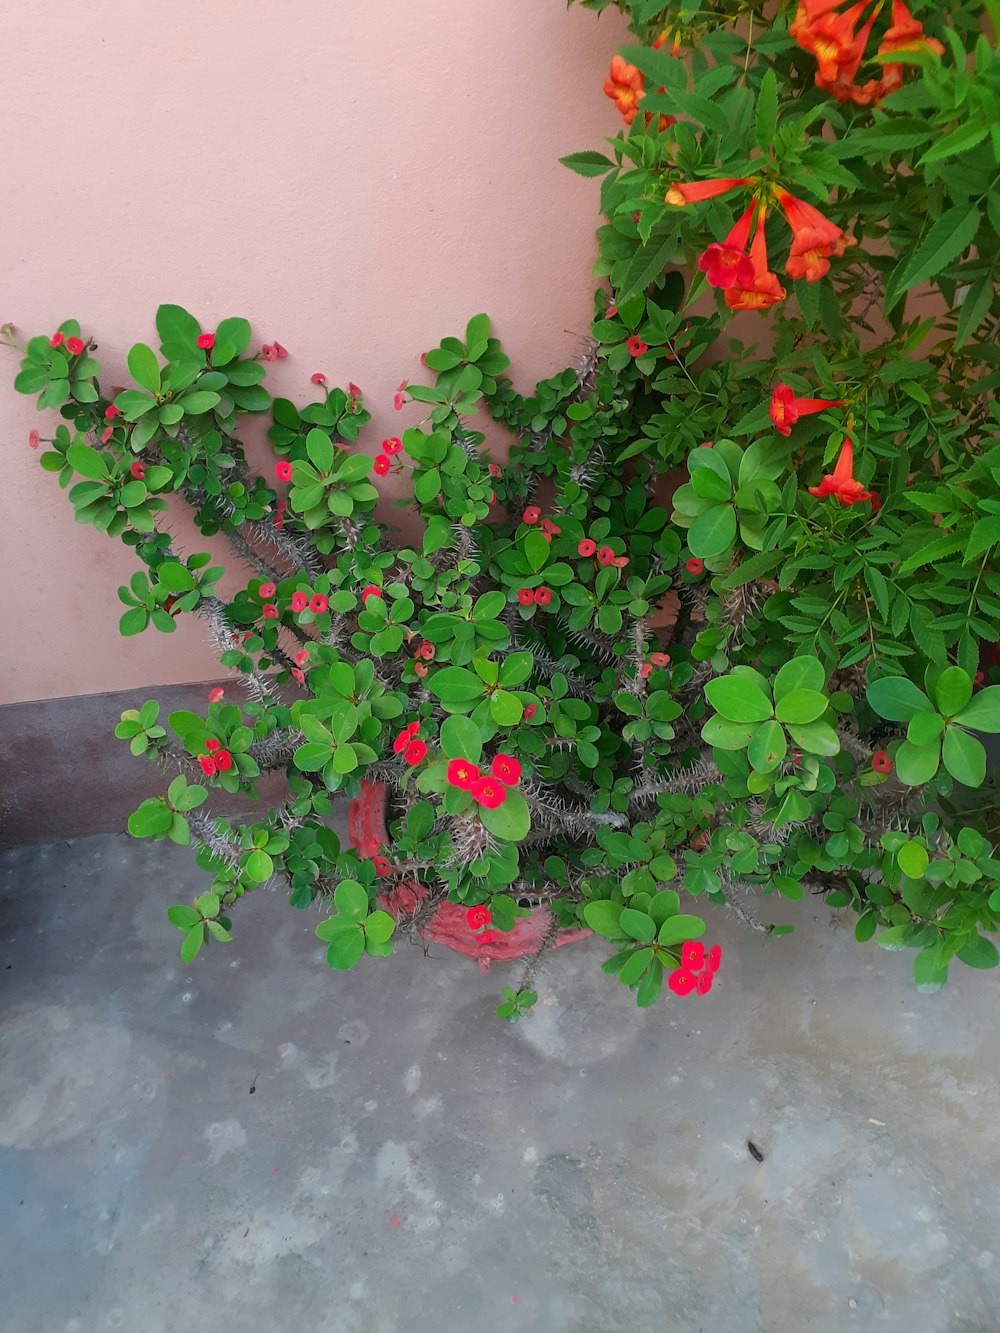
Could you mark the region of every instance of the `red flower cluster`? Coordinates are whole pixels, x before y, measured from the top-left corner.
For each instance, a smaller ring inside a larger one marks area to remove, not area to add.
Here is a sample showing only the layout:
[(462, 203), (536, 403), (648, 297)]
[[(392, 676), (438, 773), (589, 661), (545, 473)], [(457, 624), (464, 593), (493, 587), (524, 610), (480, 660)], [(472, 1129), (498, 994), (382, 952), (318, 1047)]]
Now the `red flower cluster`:
[(529, 606), (535, 604), (542, 606), (548, 606), (552, 599), (552, 591), (548, 587), (542, 586), (534, 590), (525, 587), (519, 588), (517, 594), (519, 603), (523, 606)]
[(700, 995), (708, 993), (712, 987), (715, 974), (720, 966), (722, 954), (721, 947), (717, 945), (712, 946), (706, 954), (704, 947), (700, 941), (686, 941), (682, 947), (681, 956), (681, 965), (671, 973), (668, 979), (668, 986), (676, 995), (685, 996), (695, 991)]
[(506, 788), (517, 785), (522, 775), (522, 767), (517, 759), (509, 755), (497, 754), (492, 761), (489, 775), (483, 775), (477, 766), (467, 759), (457, 758), (450, 761), (447, 770), (447, 779), (450, 785), (470, 793), (477, 803), (487, 808), (496, 808), (506, 801)]
[(845, 435), (842, 447), (832, 474), (824, 475), (818, 487), (808, 487), (809, 493), (821, 499), (832, 494), (842, 505), (847, 506), (877, 499), (876, 493), (865, 490), (861, 483), (853, 477), (853, 443), (850, 436)]
[(268, 362), (272, 362), (278, 359), (285, 359), (288, 355), (287, 350), (279, 343), (275, 342), (274, 344), (264, 344), (261, 348), (261, 355), (262, 359)]
[(420, 725), (419, 721), (414, 721), (395, 737), (393, 744), (393, 749), (396, 754), (402, 754), (406, 763), (410, 766), (415, 766), (423, 760), (427, 753), (427, 746), (418, 736)]
[(844, 400), (827, 400), (808, 398), (798, 398), (789, 386), (779, 383), (773, 391), (770, 409), (770, 417), (777, 431), (786, 437), (790, 436), (791, 428), (801, 416), (817, 413), (830, 408), (845, 406)]
[(216, 739), (209, 738), (205, 742), (206, 754), (198, 756), (198, 761), (204, 774), (208, 776), (213, 776), (220, 772), (225, 772), (232, 768), (232, 758), (229, 751), (221, 747), (221, 743)]
[(604, 80), (603, 87), (604, 94), (614, 101), (626, 124), (631, 125), (638, 111), (638, 103), (644, 95), (644, 76), (636, 67), (626, 62), (621, 55), (615, 54), (612, 58), (608, 77)]
[[(903, 82), (903, 64), (896, 62), (884, 63), (881, 77), (859, 86), (855, 80), (866, 53), (865, 48), (882, 4), (879, 0), (860, 29), (856, 28), (871, 0), (861, 0), (842, 11), (843, 0), (801, 0), (788, 32), (802, 49), (815, 56), (817, 62), (816, 85), (842, 103), (851, 102), (860, 106), (876, 106), (890, 93), (901, 87)], [(914, 18), (903, 0), (893, 0), (892, 24), (886, 31), (877, 50), (879, 56), (889, 56), (899, 52), (944, 54), (941, 42), (924, 35), (922, 23)]]
[[(329, 606), (329, 596), (321, 593), (308, 593), (297, 589), (291, 596), (290, 607), (293, 613), (298, 614), (308, 610), (316, 616), (325, 613)], [(276, 586), (273, 582), (259, 584), (258, 595), (264, 601), (275, 596)], [(263, 615), (267, 618), (276, 618), (279, 614), (277, 607), (269, 602), (263, 609)]]

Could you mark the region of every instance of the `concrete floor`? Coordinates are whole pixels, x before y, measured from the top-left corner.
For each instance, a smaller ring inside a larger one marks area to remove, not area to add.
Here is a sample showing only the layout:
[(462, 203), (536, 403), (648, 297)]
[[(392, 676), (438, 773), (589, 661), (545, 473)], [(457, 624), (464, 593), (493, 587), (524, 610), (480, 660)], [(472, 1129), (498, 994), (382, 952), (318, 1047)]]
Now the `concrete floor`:
[(800, 933), (768, 947), (724, 918), (709, 927), (726, 951), (717, 991), (638, 1013), (622, 988), (597, 970), (606, 949), (595, 941), (561, 950), (546, 969), (536, 1016), (514, 1027), (492, 1017), (503, 971), (482, 978), (467, 959), (412, 949), (344, 976), (328, 973), (313, 931), (318, 914), (293, 912), (276, 893), (246, 905), (235, 942), (182, 969), (164, 909), (204, 886), (186, 850), (103, 836), (6, 852), (0, 858), (0, 1284), (3, 1333), (227, 1333), (234, 1329), (348, 1333), (851, 1333), (995, 1333), (1000, 1327), (1000, 1036), (997, 978), (958, 967), (947, 991), (927, 998), (909, 988), (906, 958), (861, 945), (821, 907), (785, 904)]

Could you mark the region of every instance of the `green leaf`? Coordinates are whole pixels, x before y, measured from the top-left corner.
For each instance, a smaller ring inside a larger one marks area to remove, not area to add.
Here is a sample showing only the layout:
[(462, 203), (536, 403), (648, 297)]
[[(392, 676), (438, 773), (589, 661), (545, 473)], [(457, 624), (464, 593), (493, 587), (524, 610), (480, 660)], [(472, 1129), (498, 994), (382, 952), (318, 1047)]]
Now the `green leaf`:
[(960, 712), (968, 703), (972, 696), (973, 682), (970, 676), (958, 666), (949, 666), (939, 676), (935, 686), (935, 700), (938, 711), (946, 717), (951, 717)]
[(676, 259), (678, 252), (678, 244), (672, 232), (667, 237), (657, 236), (639, 248), (630, 260), (619, 285), (618, 298), (619, 304), (635, 294), (645, 291), (672, 260)]
[(678, 914), (669, 917), (660, 927), (657, 938), (659, 944), (667, 947), (691, 939), (697, 938), (705, 933), (706, 925), (702, 919), (694, 915)]
[(934, 993), (946, 983), (948, 978), (948, 965), (943, 959), (939, 946), (935, 945), (923, 949), (914, 960), (914, 984), (920, 993)]
[(966, 250), (972, 242), (979, 228), (980, 216), (975, 205), (966, 204), (951, 208), (931, 227), (910, 259), (896, 288), (903, 293), (924, 280), (940, 277), (946, 268)]
[(753, 681), (735, 676), (723, 676), (710, 681), (703, 690), (714, 710), (728, 720), (741, 723), (758, 722), (771, 718), (773, 711), (771, 702)]
[(478, 765), (482, 752), (482, 736), (480, 727), (467, 717), (460, 715), (453, 715), (446, 718), (441, 726), (440, 739), (442, 751), (447, 758), (462, 758)]
[(272, 858), (264, 851), (257, 849), (250, 853), (244, 865), (244, 871), (247, 877), (255, 883), (264, 883), (272, 877), (274, 870)]
[(944, 719), (939, 713), (918, 713), (910, 722), (907, 729), (907, 738), (913, 745), (920, 747), (932, 745), (938, 741), (944, 729), (945, 723)]
[(905, 785), (916, 786), (924, 784), (934, 776), (938, 769), (940, 761), (940, 748), (936, 745), (918, 747), (905, 740), (896, 753), (895, 760), (896, 775)]
[(293, 763), (303, 772), (316, 772), (322, 769), (331, 758), (332, 746), (328, 743), (318, 742), (307, 742), (295, 750), (293, 757)]
[(197, 924), (188, 930), (181, 945), (180, 954), (182, 963), (186, 965), (192, 963), (198, 954), (204, 942), (204, 924)]
[(602, 175), (615, 168), (615, 163), (610, 160), (602, 154), (595, 151), (582, 151), (559, 158), (562, 165), (583, 176), (591, 177)]
[(644, 947), (633, 950), (619, 972), (619, 979), (624, 985), (629, 986), (636, 984), (645, 972), (654, 958), (654, 950), (650, 947)]
[(133, 390), (124, 390), (116, 396), (115, 403), (127, 421), (134, 421), (156, 406), (156, 400), (148, 394)]
[(357, 964), (365, 952), (365, 935), (359, 923), (345, 923), (345, 928), (337, 931), (330, 940), (327, 955), (327, 962), (330, 967), (337, 970), (348, 970)]
[(178, 928), (186, 931), (200, 922), (200, 914), (192, 907), (184, 905), (175, 905), (167, 908), (167, 919)]
[(971, 967), (979, 969), (990, 969), (996, 967), (1000, 961), (1000, 955), (995, 944), (981, 935), (972, 943), (964, 946), (958, 950), (956, 956), (962, 962)]
[(909, 878), (916, 879), (921, 878), (929, 862), (929, 855), (923, 844), (911, 838), (900, 847), (896, 853), (896, 859), (900, 868)]
[(760, 724), (755, 731), (748, 747), (748, 758), (753, 768), (759, 773), (768, 773), (779, 767), (785, 756), (787, 748), (785, 733), (780, 724), (772, 719)]
[(98, 451), (88, 445), (78, 444), (71, 444), (66, 451), (66, 461), (79, 475), (95, 480), (105, 480), (108, 475), (107, 462)]
[(143, 388), (154, 394), (158, 394), (161, 386), (161, 376), (160, 367), (155, 353), (150, 347), (142, 343), (137, 343), (129, 351), (127, 361), (129, 371), (135, 381)]
[(777, 80), (773, 69), (767, 69), (761, 80), (758, 96), (755, 132), (758, 145), (765, 154), (770, 153), (774, 140), (777, 121)]
[(694, 519), (688, 531), (688, 544), (693, 554), (698, 558), (711, 559), (721, 555), (730, 549), (735, 541), (737, 533), (737, 520), (735, 510), (731, 504), (714, 506)]
[(980, 787), (986, 779), (986, 753), (983, 744), (973, 736), (957, 727), (950, 727), (945, 731), (942, 749), (942, 758), (946, 769), (953, 778), (967, 786), (974, 788)]
[(395, 920), (390, 914), (382, 910), (376, 910), (368, 915), (364, 923), (365, 934), (368, 939), (382, 944), (391, 937), (395, 928)]
[(605, 900), (595, 900), (586, 904), (583, 910), (584, 920), (589, 927), (598, 934), (611, 940), (619, 940), (627, 937), (620, 925), (620, 919), (624, 909), (621, 904)]
[(840, 742), (836, 732), (831, 725), (823, 721), (817, 721), (807, 724), (787, 724), (788, 733), (797, 746), (808, 754), (832, 757), (840, 752)]
[(195, 578), (187, 567), (176, 561), (167, 561), (160, 565), (156, 572), (157, 581), (171, 593), (178, 593), (192, 590), (196, 585)]
[(216, 407), (221, 400), (219, 394), (209, 391), (198, 391), (181, 398), (180, 403), (186, 415), (197, 415), (202, 414)]
[(346, 918), (361, 920), (369, 914), (370, 902), (368, 893), (358, 882), (348, 879), (340, 882), (334, 892), (334, 903), (339, 913)]
[(645, 943), (652, 941), (656, 933), (656, 925), (652, 917), (645, 913), (631, 908), (623, 908), (619, 922), (622, 931), (630, 938)]
[(490, 710), (493, 720), (502, 726), (508, 727), (516, 725), (521, 719), (523, 715), (523, 706), (519, 698), (514, 694), (502, 690), (498, 690), (490, 696)]
[(793, 658), (781, 667), (774, 679), (773, 688), (775, 700), (779, 700), (794, 690), (803, 689), (822, 693), (825, 686), (825, 671), (820, 661), (811, 655), (801, 655)]
[(135, 837), (154, 837), (164, 834), (173, 823), (173, 812), (169, 809), (161, 798), (148, 798), (129, 816), (127, 826), (130, 833)]
[(754, 728), (753, 724), (731, 722), (724, 718), (718, 716), (709, 719), (702, 727), (701, 736), (706, 743), (724, 750), (742, 750), (748, 746), (753, 735)]
[(537, 529), (533, 529), (526, 534), (523, 543), (525, 557), (531, 570), (536, 573), (542, 569), (548, 560), (550, 549), (549, 544)]
[(1000, 686), (994, 685), (981, 690), (961, 713), (955, 715), (954, 720), (969, 729), (993, 734), (1000, 733)]
[(200, 323), (186, 310), (178, 305), (164, 304), (158, 308), (156, 316), (156, 326), (161, 342), (187, 344), (194, 353), (196, 341), (201, 332)]
[(820, 718), (827, 708), (827, 701), (824, 695), (814, 690), (803, 688), (796, 688), (787, 693), (776, 703), (775, 714), (779, 721), (789, 723), (810, 723)]
[[(954, 346), (957, 351), (976, 332), (989, 312), (994, 298), (994, 283), (992, 273), (981, 275), (964, 296), (960, 308), (957, 322)], [(973, 558), (966, 554), (966, 560)]]
[(935, 712), (929, 699), (915, 684), (905, 677), (886, 677), (869, 684), (866, 693), (869, 704), (880, 717), (892, 721), (909, 721), (918, 712)]
[(978, 144), (989, 135), (989, 125), (982, 123), (970, 122), (946, 135), (925, 153), (917, 164), (918, 167), (954, 156), (959, 156)]
[(505, 801), (495, 809), (480, 807), (479, 812), (480, 819), (488, 831), (496, 837), (508, 841), (522, 841), (530, 830), (530, 812), (524, 797), (516, 790), (508, 789)]

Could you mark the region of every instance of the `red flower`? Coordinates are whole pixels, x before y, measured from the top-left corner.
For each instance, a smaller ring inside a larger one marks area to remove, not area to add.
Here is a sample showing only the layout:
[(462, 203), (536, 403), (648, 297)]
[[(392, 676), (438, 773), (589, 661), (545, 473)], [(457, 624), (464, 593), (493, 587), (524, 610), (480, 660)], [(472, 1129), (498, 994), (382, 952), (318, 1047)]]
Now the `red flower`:
[(291, 610), (295, 613), (300, 613), (306, 610), (309, 600), (307, 594), (301, 591), (296, 591), (291, 598)]
[(277, 529), (283, 529), (283, 514), (287, 507), (287, 501), (283, 500), (277, 501), (276, 511), (274, 517), (274, 524)]
[(303, 666), (308, 663), (309, 657), (309, 646), (304, 647), (296, 653), (294, 660), (297, 666)]
[(709, 448), (714, 447), (714, 441), (709, 441), (707, 442), (702, 442), (699, 447), (705, 448)]
[(305, 674), (297, 667), (292, 667), (289, 672), (297, 682), (301, 684), (305, 684)]
[(497, 808), (505, 802), (507, 794), (505, 786), (491, 776), (480, 776), (469, 788), (474, 800), (483, 807), (491, 809)]
[(754, 200), (739, 219), (723, 242), (710, 244), (699, 258), (699, 268), (705, 273), (709, 285), (725, 290), (737, 286), (747, 288), (751, 286), (755, 276), (753, 263), (746, 252), (756, 205)]
[(287, 351), (281, 344), (276, 341), (273, 346), (278, 359), (286, 359), (288, 355)]
[(887, 773), (891, 772), (893, 767), (891, 758), (885, 750), (880, 749), (873, 753), (871, 762), (871, 766), (874, 771), (878, 773)]
[(502, 476), (502, 473), (500, 467), (494, 463), (489, 463), (488, 468), (489, 473), (493, 478), (498, 478)]
[(872, 498), (872, 493), (864, 490), (863, 486), (853, 476), (853, 442), (846, 434), (833, 474), (824, 475), (819, 486), (808, 488), (811, 495), (822, 498), (832, 494), (843, 506), (850, 506), (856, 503), (868, 501)]
[(394, 455), (398, 453), (402, 450), (402, 441), (397, 437), (391, 437), (382, 441), (382, 448), (385, 454), (390, 455)]
[(409, 727), (395, 737), (393, 743), (393, 749), (395, 754), (400, 754), (405, 750), (412, 740), (414, 733)]
[(288, 461), (278, 461), (275, 470), (277, 480), (284, 482), (289, 482), (292, 478), (292, 464)]
[(436, 649), (432, 643), (425, 641), (418, 650), (418, 655), (426, 661), (430, 661), (434, 659), (436, 655)]
[(374, 585), (367, 585), (361, 594), (361, 598), (363, 606), (367, 604), (367, 599), (372, 596), (382, 597), (382, 593), (380, 589)]
[(263, 601), (273, 596), (276, 590), (276, 585), (272, 582), (261, 584), (258, 589), (258, 595)]
[(533, 704), (528, 704), (523, 711), (523, 720), (530, 721), (535, 715), (537, 711), (537, 705)]
[(206, 750), (210, 752), (218, 751), (221, 747), (221, 743), (218, 739), (210, 738), (205, 741)]
[(824, 277), (830, 270), (829, 257), (841, 257), (847, 248), (857, 243), (814, 207), (780, 188), (775, 193), (794, 235), (786, 267), (789, 277), (814, 282)]
[(589, 538), (583, 538), (578, 545), (578, 554), (584, 557), (594, 556), (597, 548), (595, 541)]
[(744, 285), (738, 284), (725, 291), (726, 306), (735, 310), (762, 310), (785, 299), (786, 291), (779, 283), (776, 275), (768, 270), (768, 263), (765, 228), (765, 209), (762, 205), (758, 217), (757, 228), (749, 253), (754, 269), (753, 282)]
[(49, 344), (51, 348), (59, 348), (65, 341), (65, 335), (62, 331), (58, 331), (50, 337)]
[(217, 769), (221, 772), (227, 771), (232, 768), (232, 758), (230, 752), (224, 749), (220, 749), (214, 756)]
[(198, 761), (205, 776), (213, 776), (217, 772), (215, 759), (209, 755), (198, 756)]
[(112, 420), (121, 414), (121, 410), (113, 404), (110, 404), (105, 410), (104, 415), (105, 419)]
[(665, 196), (665, 201), (675, 206), (684, 206), (688, 204), (702, 202), (753, 182), (751, 178), (720, 178), (696, 182), (671, 184)]
[(32, 429), (29, 433), (28, 441), (29, 445), (32, 449), (38, 449), (40, 442), (40, 432), (36, 429)]
[(323, 594), (316, 593), (309, 599), (309, 610), (316, 615), (325, 613), (329, 605), (329, 598)]
[(703, 944), (699, 941), (689, 940), (682, 945), (681, 956), (681, 966), (695, 972), (703, 968), (705, 960), (705, 952)]
[(537, 524), (541, 516), (541, 509), (537, 506), (527, 506), (523, 512), (522, 517), (522, 521), (527, 524), (532, 525)]
[(543, 586), (534, 591), (534, 601), (537, 605), (544, 606), (549, 605), (552, 599), (552, 591), (547, 587)]
[(878, 49), (878, 55), (892, 54), (903, 51), (913, 54), (924, 52), (931, 52), (940, 56), (944, 54), (944, 48), (940, 42), (935, 39), (924, 36), (922, 23), (914, 18), (903, 0), (894, 0), (893, 7), (892, 25), (886, 32)]
[(137, 480), (143, 480), (145, 476), (144, 463), (137, 459), (130, 464), (130, 472), (132, 477)]
[(528, 606), (533, 604), (535, 599), (533, 590), (523, 587), (518, 590), (517, 596), (519, 603), (524, 606)]
[(77, 337), (68, 337), (66, 341), (65, 345), (68, 352), (72, 355), (80, 355), (85, 350), (85, 344), (83, 340)]
[(641, 665), (639, 670), (640, 678), (644, 680), (649, 678), (653, 671), (653, 667), (651, 663), (645, 663)]
[(408, 385), (408, 381), (404, 379), (399, 385), (394, 397), (394, 409), (398, 411), (402, 409), (406, 401), (405, 392)]
[(427, 753), (427, 746), (422, 740), (416, 739), (412, 739), (407, 745), (404, 751), (404, 760), (410, 766), (415, 766), (421, 762), (425, 757)]
[(497, 754), (491, 764), (491, 775), (507, 786), (516, 786), (520, 781), (522, 774), (522, 767), (519, 761), (512, 756), (504, 754)]
[(610, 563), (612, 567), (619, 568), (625, 568), (629, 563), (629, 558), (625, 556), (615, 556)]
[(661, 652), (655, 652), (651, 654), (650, 661), (654, 666), (662, 667), (666, 666), (670, 663), (670, 659), (669, 655)]
[(376, 458), (374, 463), (373, 470), (377, 476), (384, 477), (389, 473), (391, 466), (391, 460), (389, 456), (385, 454), (379, 454)]
[(261, 356), (264, 361), (269, 362), (274, 362), (277, 358), (277, 351), (275, 347), (271, 345), (265, 344), (261, 348)]
[(385, 856), (377, 855), (372, 858), (372, 863), (378, 876), (384, 878), (391, 875), (391, 864)]
[(699, 558), (695, 557), (691, 557), (686, 562), (685, 569), (693, 575), (699, 575), (703, 573), (704, 567), (703, 561)]
[(693, 974), (685, 968), (681, 967), (672, 971), (668, 979), (668, 986), (674, 993), (680, 996), (685, 996), (695, 989), (696, 980)]
[(779, 383), (773, 391), (770, 409), (770, 417), (776, 429), (786, 437), (790, 435), (792, 426), (802, 416), (845, 405), (843, 400), (826, 400), (810, 398), (798, 398), (789, 386)]
[(311, 375), (310, 380), (311, 383), (318, 386), (326, 383), (326, 375), (320, 372), (316, 372)]
[(612, 58), (608, 77), (604, 80), (603, 89), (605, 95), (614, 100), (619, 111), (627, 124), (631, 125), (638, 110), (638, 104), (644, 93), (644, 77), (636, 67), (627, 63), (621, 55), (615, 54)]
[(263, 606), (263, 617), (269, 619), (278, 618), (279, 613), (276, 607), (273, 603), (269, 603)]
[(713, 945), (708, 951), (706, 962), (706, 967), (713, 972), (717, 971), (720, 965), (722, 956), (722, 951), (721, 946)]
[[(210, 703), (220, 702), (224, 695), (224, 689), (221, 687), (215, 687), (210, 691), (209, 698)], [(214, 747), (211, 743), (207, 742), (208, 748), (214, 748), (219, 744), (216, 741)]]
[(211, 350), (214, 346), (216, 336), (212, 333), (206, 333), (201, 335), (196, 339), (196, 344), (199, 349), (206, 350)]
[(597, 558), (599, 563), (603, 565), (609, 565), (615, 560), (615, 551), (609, 546), (603, 546), (597, 549)]
[(706, 969), (699, 974), (696, 983), (696, 990), (699, 995), (707, 994), (712, 989), (714, 978), (714, 972)]
[(471, 930), (477, 931), (489, 925), (492, 919), (490, 910), (484, 905), (480, 905), (468, 909), (466, 913), (467, 922)]
[(109, 425), (102, 432), (100, 437), (101, 443), (107, 443), (112, 437), (114, 428)]
[(479, 778), (480, 772), (477, 766), (465, 759), (457, 758), (449, 762), (446, 775), (448, 783), (452, 786), (465, 790), (469, 790), (473, 782)]
[(642, 339), (634, 335), (626, 340), (626, 347), (630, 355), (635, 359), (649, 350), (648, 346)]
[(545, 534), (549, 536), (561, 534), (561, 530), (551, 519), (543, 518), (540, 523), (540, 527)]
[(421, 725), (419, 720), (416, 720), (409, 723), (406, 729), (406, 734), (412, 737), (418, 733)]

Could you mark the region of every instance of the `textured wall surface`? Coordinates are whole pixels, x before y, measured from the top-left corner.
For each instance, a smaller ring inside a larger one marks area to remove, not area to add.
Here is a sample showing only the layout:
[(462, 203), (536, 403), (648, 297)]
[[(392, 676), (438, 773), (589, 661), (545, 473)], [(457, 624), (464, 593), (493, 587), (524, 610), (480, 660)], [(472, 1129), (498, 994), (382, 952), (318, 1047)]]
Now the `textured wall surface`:
[[(292, 6), (224, 0), (207, 7), (192, 0), (126, 5), (110, 0), (48, 8), (23, 0), (7, 0), (1, 19), (8, 132), (0, 137), (0, 247), (5, 271), (0, 315), (27, 337), (74, 315), (97, 340), (106, 385), (123, 384), (125, 352), (132, 341), (153, 340), (154, 307), (164, 299), (187, 305), (209, 326), (230, 313), (249, 317), (260, 340), (279, 339), (292, 353), (268, 381), (273, 390), (307, 402), (313, 370), (362, 385), (374, 417), (360, 444), (367, 449), (415, 416), (393, 413), (391, 393), (400, 379), (420, 377), (419, 354), (483, 308), (492, 315), (521, 386), (553, 372), (577, 352), (590, 320), (597, 186), (559, 166), (558, 156), (595, 145), (621, 125), (600, 84), (623, 28), (615, 15), (597, 16), (554, 0), (509, 0), (471, 5), (465, 0), (298, 1)], [(0, 547), (7, 576), (0, 587), (0, 703), (211, 678), (219, 669), (195, 622), (174, 634), (118, 640), (116, 588), (136, 567), (130, 552), (73, 521), (67, 500), (27, 446), (28, 430), (43, 423), (31, 400), (13, 393), (14, 354), (0, 356), (0, 424), (5, 452), (5, 510)], [(204, 541), (179, 519), (173, 526), (186, 549), (203, 549)]]

